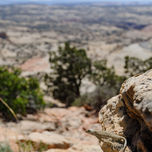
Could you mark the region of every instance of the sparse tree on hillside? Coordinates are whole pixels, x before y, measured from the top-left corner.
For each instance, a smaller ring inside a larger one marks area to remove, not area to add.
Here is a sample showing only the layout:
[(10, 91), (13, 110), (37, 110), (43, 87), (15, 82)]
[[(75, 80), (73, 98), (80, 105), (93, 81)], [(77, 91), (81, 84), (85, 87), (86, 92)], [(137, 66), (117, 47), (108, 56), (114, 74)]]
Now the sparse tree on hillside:
[(92, 73), (91, 76), (92, 81), (96, 84), (97, 87), (93, 95), (91, 96), (95, 99), (96, 98), (95, 102), (93, 103), (92, 103), (95, 108), (96, 106), (96, 109), (100, 109), (102, 105), (104, 105), (108, 99), (118, 94), (119, 94), (120, 89), (121, 85), (124, 81), (127, 78), (123, 76), (118, 76), (115, 72), (115, 71), (114, 67), (109, 68), (108, 66), (107, 68), (107, 61), (105, 60), (102, 60), (94, 62), (93, 67)]
[(125, 67), (125, 72), (127, 75), (129, 77), (139, 74), (146, 72), (148, 70), (152, 69), (152, 57), (146, 60), (143, 60), (133, 57), (126, 56), (125, 59), (125, 64), (124, 69)]
[(47, 74), (45, 78), (47, 86), (49, 87), (53, 87), (53, 94), (54, 98), (58, 99), (65, 103), (68, 106), (78, 97), (80, 96), (80, 88), (82, 81), (82, 79), (86, 77), (91, 71), (91, 60), (88, 58), (86, 53), (84, 49), (78, 49), (74, 47), (71, 47), (69, 43), (67, 42), (64, 47), (59, 47), (58, 51), (56, 52), (50, 52), (50, 59), (51, 69), (54, 71), (48, 75)]
[(110, 88), (112, 88), (116, 90), (116, 93), (118, 93), (121, 85), (122, 83), (126, 78), (123, 76), (118, 76), (115, 72), (115, 71), (114, 67), (109, 68), (108, 66), (107, 68), (107, 61), (105, 60), (102, 60), (94, 62), (94, 69), (91, 71), (93, 71), (91, 76), (94, 83), (99, 86), (106, 86)]

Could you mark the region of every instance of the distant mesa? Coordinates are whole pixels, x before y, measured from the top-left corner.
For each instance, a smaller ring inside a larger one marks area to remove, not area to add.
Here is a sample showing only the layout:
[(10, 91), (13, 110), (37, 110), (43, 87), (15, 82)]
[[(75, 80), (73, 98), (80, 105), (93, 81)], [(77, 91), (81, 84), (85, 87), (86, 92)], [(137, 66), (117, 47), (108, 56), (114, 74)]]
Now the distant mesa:
[(0, 32), (0, 38), (3, 39), (8, 39), (8, 35), (4, 32)]

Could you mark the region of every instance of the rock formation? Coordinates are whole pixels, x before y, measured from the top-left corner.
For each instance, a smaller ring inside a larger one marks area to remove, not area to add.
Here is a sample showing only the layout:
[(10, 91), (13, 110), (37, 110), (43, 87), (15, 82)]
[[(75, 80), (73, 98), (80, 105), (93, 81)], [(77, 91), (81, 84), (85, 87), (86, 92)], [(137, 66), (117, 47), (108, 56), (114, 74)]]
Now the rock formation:
[[(101, 124), (102, 130), (106, 131), (107, 132), (112, 132), (118, 135), (120, 135), (126, 137), (127, 139), (128, 146), (125, 151), (142, 152), (150, 152), (151, 150), (152, 138), (152, 70), (150, 70), (145, 73), (138, 76), (135, 76), (130, 78), (124, 82), (121, 88), (120, 93), (119, 95), (108, 100), (107, 104), (103, 107), (99, 113), (99, 120)], [(101, 143), (101, 147), (105, 152), (109, 148), (108, 144), (104, 143)], [(114, 152), (114, 150), (110, 149), (109, 152), (112, 151)]]

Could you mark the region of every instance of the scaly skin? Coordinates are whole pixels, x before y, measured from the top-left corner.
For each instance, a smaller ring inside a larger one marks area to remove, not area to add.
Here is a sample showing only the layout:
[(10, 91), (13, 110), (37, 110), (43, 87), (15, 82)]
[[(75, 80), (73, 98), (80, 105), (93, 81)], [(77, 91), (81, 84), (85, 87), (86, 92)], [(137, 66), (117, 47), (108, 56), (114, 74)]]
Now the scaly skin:
[(100, 140), (98, 141), (102, 141), (104, 139), (110, 138), (114, 141), (116, 141), (120, 143), (122, 143), (122, 139), (124, 143), (123, 145), (123, 148), (119, 151), (121, 152), (125, 152), (126, 147), (127, 145), (127, 141), (125, 137), (117, 135), (116, 134), (104, 131), (102, 131), (90, 129), (91, 130), (89, 130), (86, 132), (95, 136)]

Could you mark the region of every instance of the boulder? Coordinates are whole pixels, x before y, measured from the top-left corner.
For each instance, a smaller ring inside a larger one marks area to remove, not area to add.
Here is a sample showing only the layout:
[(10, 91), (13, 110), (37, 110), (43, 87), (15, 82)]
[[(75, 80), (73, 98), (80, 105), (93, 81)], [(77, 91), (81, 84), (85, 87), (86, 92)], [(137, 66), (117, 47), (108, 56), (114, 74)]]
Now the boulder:
[[(114, 133), (125, 137), (127, 138), (128, 147), (127, 147), (125, 152), (130, 151), (136, 151), (149, 152), (151, 151), (152, 137), (152, 70), (150, 70), (143, 74), (136, 76), (130, 78), (124, 82), (121, 88), (120, 93), (118, 96), (114, 97), (107, 101), (107, 104), (100, 110), (99, 115), (99, 120), (101, 124), (101, 130)], [(105, 152), (109, 148), (108, 144), (104, 143), (101, 143), (101, 147)]]
[(151, 151), (152, 137), (152, 70), (150, 70), (143, 74), (138, 76), (135, 76), (129, 79), (122, 85), (120, 93), (121, 95), (121, 99), (125, 106), (126, 112), (131, 120), (134, 121), (132, 124), (127, 124), (127, 128), (134, 128), (134, 131), (132, 132), (131, 133), (126, 130), (126, 134), (127, 134), (131, 143), (132, 148), (138, 151), (142, 151), (147, 152)]
[[(106, 131), (107, 133), (111, 133), (122, 136), (125, 136), (124, 131), (126, 125), (126, 121), (128, 117), (126, 113), (125, 115), (125, 108), (123, 103), (120, 99), (120, 95), (118, 95), (108, 100), (106, 105), (100, 110), (99, 115), (99, 121), (101, 125), (101, 129), (102, 131)], [(103, 141), (100, 141), (100, 145), (102, 150), (105, 152), (119, 152), (120, 149), (113, 149), (113, 147), (118, 143), (112, 142), (106, 142), (103, 138)], [(127, 147), (125, 151), (126, 152), (130, 152), (129, 148)], [(108, 144), (111, 143), (110, 145)], [(95, 130), (97, 130), (96, 128)]]
[(45, 152), (102, 152), (100, 146), (94, 145), (84, 145), (80, 144), (82, 145), (77, 145), (71, 148), (65, 150), (61, 149), (51, 149)]
[(33, 145), (39, 145), (41, 143), (45, 144), (46, 146), (47, 144), (48, 149), (56, 148), (61, 149), (68, 149), (71, 145), (69, 141), (67, 141), (67, 139), (61, 135), (57, 134), (53, 132), (49, 132), (45, 131), (46, 132), (38, 133), (39, 132), (32, 133), (27, 137), (26, 138), (22, 138), (19, 140), (20, 142), (31, 141), (33, 143), (35, 144)]
[(50, 122), (42, 122), (44, 123), (33, 121), (28, 120), (24, 120), (22, 121), (18, 124), (18, 125), (20, 129), (22, 132), (23, 133), (39, 132), (46, 131), (53, 131), (57, 128), (55, 128), (55, 124)]

